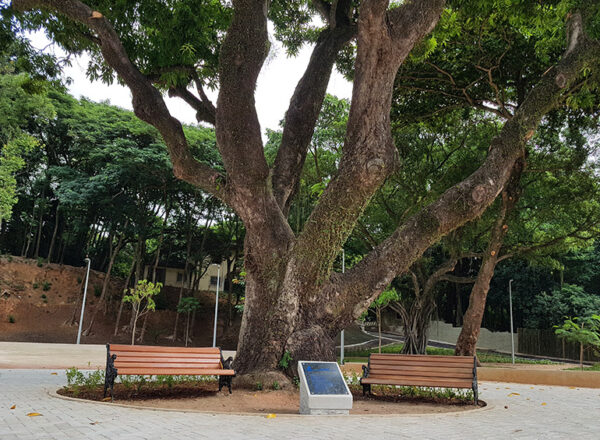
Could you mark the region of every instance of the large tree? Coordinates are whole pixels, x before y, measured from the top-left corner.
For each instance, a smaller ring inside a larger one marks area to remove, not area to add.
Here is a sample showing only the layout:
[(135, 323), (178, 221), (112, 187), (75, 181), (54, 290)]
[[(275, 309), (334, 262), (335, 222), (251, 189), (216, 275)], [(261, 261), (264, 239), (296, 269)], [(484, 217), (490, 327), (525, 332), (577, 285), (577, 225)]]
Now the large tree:
[[(172, 2), (142, 1), (14, 0), (13, 5), (22, 11), (45, 10), (27, 15), (30, 24), (46, 27), (53, 38), (71, 51), (89, 50), (97, 54), (94, 72), (111, 79), (113, 69), (132, 92), (135, 115), (159, 129), (169, 150), (175, 175), (218, 197), (235, 210), (245, 225), (246, 300), (235, 365), (240, 374), (272, 372), (286, 351), (295, 359), (333, 359), (335, 335), (359, 316), (396, 275), (404, 272), (424, 251), (444, 235), (481, 214), (499, 195), (544, 114), (562, 104), (566, 92), (584, 70), (596, 72), (600, 55), (600, 44), (588, 34), (588, 4), (580, 11), (577, 3), (570, 2), (567, 36), (563, 54), (528, 92), (522, 103), (491, 143), (486, 159), (474, 173), (442, 194), (437, 200), (405, 221), (383, 242), (345, 274), (332, 273), (333, 262), (374, 193), (401, 164), (390, 131), (390, 110), (396, 73), (413, 48), (434, 29), (445, 6), (445, 0), (416, 0), (391, 3), (387, 0), (290, 2), (261, 0), (232, 0), (230, 10), (217, 1)], [(354, 83), (347, 131), (337, 174), (329, 183), (301, 231), (295, 235), (287, 219), (333, 65), (343, 51), (345, 61), (352, 54), (346, 47), (351, 40), (355, 40)], [(277, 34), (292, 47), (304, 38), (315, 41), (312, 57), (295, 91), (286, 114), (282, 139), (273, 166), (267, 166), (254, 98), (257, 77), (270, 48), (267, 25), (270, 15), (277, 25)], [(192, 105), (199, 121), (214, 123), (224, 170), (217, 170), (193, 158), (181, 125), (168, 111), (160, 90), (167, 90)], [(205, 84), (219, 86), (217, 105), (213, 106), (204, 93)], [(311, 14), (320, 13), (324, 26), (311, 29)], [(544, 15), (539, 3), (532, 1), (527, 13)], [(469, 7), (469, 2), (457, 2), (460, 7)], [(219, 32), (225, 22), (228, 31)]]

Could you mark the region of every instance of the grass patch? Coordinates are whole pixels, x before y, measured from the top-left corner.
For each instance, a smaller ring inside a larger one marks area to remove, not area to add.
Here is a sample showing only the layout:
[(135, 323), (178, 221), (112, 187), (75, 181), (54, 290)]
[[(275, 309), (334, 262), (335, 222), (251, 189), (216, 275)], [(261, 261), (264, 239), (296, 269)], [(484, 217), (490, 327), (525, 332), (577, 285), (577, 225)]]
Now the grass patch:
[[(495, 353), (490, 353), (483, 351), (477, 351), (477, 357), (481, 363), (511, 363), (512, 359), (510, 355), (503, 355)], [(367, 362), (370, 353), (378, 353), (378, 348), (372, 348), (374, 349), (369, 349), (353, 351), (347, 351), (344, 358), (345, 362)], [(454, 355), (454, 350), (447, 348), (427, 347), (426, 351), (428, 355), (445, 355), (450, 356)], [(547, 360), (537, 360), (519, 357), (515, 357), (515, 363), (528, 364), (553, 364), (554, 362)], [(382, 353), (400, 354), (403, 344), (393, 344), (382, 347)]]
[[(590, 366), (584, 366), (583, 371), (600, 371), (600, 363), (595, 363), (594, 365)], [(581, 371), (583, 370), (579, 367), (573, 367), (571, 368), (567, 368), (567, 370), (574, 370)]]

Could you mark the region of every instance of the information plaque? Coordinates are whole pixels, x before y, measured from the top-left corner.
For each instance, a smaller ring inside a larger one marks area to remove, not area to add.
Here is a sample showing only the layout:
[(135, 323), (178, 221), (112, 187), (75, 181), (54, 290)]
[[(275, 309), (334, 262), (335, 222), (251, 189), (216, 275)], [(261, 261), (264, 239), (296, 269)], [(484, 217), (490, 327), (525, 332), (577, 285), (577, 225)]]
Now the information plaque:
[(345, 381), (339, 366), (336, 362), (301, 361), (297, 364), (300, 377), (300, 414), (348, 414), (352, 406), (352, 395)]

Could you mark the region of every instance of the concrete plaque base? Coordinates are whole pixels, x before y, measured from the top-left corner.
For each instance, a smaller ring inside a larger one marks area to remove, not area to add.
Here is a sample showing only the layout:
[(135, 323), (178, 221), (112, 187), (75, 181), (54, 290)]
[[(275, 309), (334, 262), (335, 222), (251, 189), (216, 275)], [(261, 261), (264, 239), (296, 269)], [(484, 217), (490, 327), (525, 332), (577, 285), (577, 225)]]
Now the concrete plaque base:
[(353, 403), (352, 395), (336, 362), (311, 362), (301, 361), (297, 363), (300, 381), (300, 414), (313, 415), (348, 415)]

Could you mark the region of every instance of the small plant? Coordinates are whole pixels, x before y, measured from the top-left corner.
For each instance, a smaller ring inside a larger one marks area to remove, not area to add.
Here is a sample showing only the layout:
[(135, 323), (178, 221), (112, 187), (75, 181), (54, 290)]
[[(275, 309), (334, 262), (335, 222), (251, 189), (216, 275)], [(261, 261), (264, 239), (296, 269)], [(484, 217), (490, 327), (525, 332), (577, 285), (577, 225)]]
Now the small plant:
[(99, 285), (94, 285), (94, 296), (98, 298), (99, 297), (101, 296), (102, 291), (102, 287), (98, 286)]
[(139, 318), (144, 315), (155, 310), (155, 304), (153, 297), (159, 293), (162, 287), (162, 283), (157, 283), (155, 284), (146, 280), (140, 280), (135, 288), (129, 288), (129, 295), (125, 295), (123, 298), (123, 302), (127, 303), (128, 302), (132, 304), (133, 314), (134, 314), (132, 336), (132, 344), (134, 346), (137, 323)]
[(298, 376), (294, 376), (292, 379), (292, 384), (293, 382), (294, 387), (299, 388), (300, 382), (299, 378)]
[(279, 385), (278, 381), (273, 381), (272, 386), (273, 390), (279, 390), (280, 388), (280, 383)]
[(37, 289), (39, 287), (38, 283), (33, 283), (32, 286), (33, 289)]
[(51, 288), (52, 283), (51, 283), (47, 281), (43, 281), (42, 284), (42, 290), (45, 291), (49, 291)]
[(260, 381), (255, 383), (255, 388), (257, 391), (261, 391), (263, 390), (263, 386), (262, 381), (261, 383)]
[(38, 257), (37, 260), (37, 267), (43, 267), (44, 261), (42, 257)]
[(288, 368), (293, 359), (289, 351), (286, 350), (278, 364), (280, 368), (284, 370)]
[(82, 280), (82, 279), (79, 275), (77, 278), (77, 284), (81, 284)]
[(583, 362), (585, 345), (591, 347), (596, 351), (600, 351), (600, 315), (591, 315), (593, 316), (583, 318), (579, 317), (567, 318), (561, 326), (554, 326), (556, 335), (560, 338), (563, 338), (570, 342), (579, 343), (580, 347), (580, 367), (583, 371)]
[(47, 299), (47, 298), (46, 294), (42, 294), (41, 297), (43, 299)]
[(13, 315), (9, 315), (8, 318), (8, 322), (12, 324), (16, 322), (15, 317)]
[(9, 262), (12, 262), (13, 260), (13, 258), (10, 254), (7, 258), (8, 263)]

